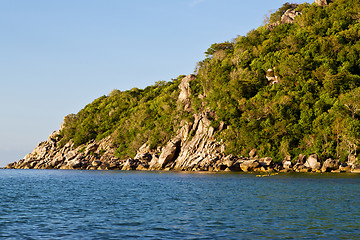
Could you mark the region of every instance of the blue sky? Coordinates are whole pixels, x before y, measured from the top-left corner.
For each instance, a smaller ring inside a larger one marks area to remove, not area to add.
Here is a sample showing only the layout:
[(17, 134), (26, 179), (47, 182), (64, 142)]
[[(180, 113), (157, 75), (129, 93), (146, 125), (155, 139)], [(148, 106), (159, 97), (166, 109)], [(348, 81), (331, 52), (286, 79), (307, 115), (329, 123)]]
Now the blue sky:
[[(1, 104), (0, 121), (0, 166), (18, 160), (34, 149), (39, 142), (46, 140), (49, 134), (58, 129), (65, 115), (77, 112), (87, 104), (100, 96), (108, 94), (113, 89), (126, 90), (134, 87), (143, 88), (159, 80), (169, 81), (181, 74), (188, 74), (194, 71), (196, 63), (204, 58), (204, 53), (211, 44), (231, 40), (239, 35), (244, 35), (252, 29), (262, 25), (265, 16), (283, 5), (285, 0), (169, 0), (135, 0), (131, 1), (119, 0), (0, 0), (0, 100)], [(296, 1), (301, 4), (306, 1)]]

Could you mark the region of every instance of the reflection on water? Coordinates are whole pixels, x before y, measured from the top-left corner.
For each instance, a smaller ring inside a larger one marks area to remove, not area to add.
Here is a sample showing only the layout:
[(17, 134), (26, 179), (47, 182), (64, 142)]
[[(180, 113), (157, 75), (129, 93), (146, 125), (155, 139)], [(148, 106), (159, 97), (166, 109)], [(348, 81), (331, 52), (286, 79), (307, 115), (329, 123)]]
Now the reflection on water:
[(260, 178), (253, 174), (232, 173), (228, 174), (169, 172), (80, 171), (62, 170), (0, 170), (0, 238), (21, 239), (194, 239), (250, 239), (299, 238), (355, 239), (359, 237), (360, 215), (360, 175), (342, 174), (281, 174), (274, 176)]

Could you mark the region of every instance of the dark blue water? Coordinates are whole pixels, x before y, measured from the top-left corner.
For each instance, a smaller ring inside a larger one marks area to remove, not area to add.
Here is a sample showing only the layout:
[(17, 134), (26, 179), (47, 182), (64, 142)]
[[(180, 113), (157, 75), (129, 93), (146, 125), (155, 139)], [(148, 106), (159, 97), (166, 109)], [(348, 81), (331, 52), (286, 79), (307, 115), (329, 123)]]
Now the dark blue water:
[(260, 178), (252, 174), (216, 174), (98, 171), (42, 170), (0, 170), (0, 239), (282, 239), (360, 239), (360, 175), (310, 174), (286, 174)]

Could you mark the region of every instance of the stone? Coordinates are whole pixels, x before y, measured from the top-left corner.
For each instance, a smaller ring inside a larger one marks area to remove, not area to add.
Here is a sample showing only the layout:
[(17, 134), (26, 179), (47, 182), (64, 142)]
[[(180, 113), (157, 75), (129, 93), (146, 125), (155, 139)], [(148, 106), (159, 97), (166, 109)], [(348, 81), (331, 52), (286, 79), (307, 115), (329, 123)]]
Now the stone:
[(97, 150), (98, 146), (98, 144), (94, 141), (90, 143), (89, 143), (86, 148), (84, 152), (86, 156), (87, 155), (88, 155), (95, 152)]
[(292, 167), (292, 162), (288, 160), (284, 160), (282, 163), (284, 169), (291, 169)]
[(136, 169), (136, 170), (141, 171), (145, 171), (149, 169), (149, 165), (142, 163), (138, 165)]
[(143, 161), (151, 161), (152, 157), (153, 156), (149, 153), (139, 153), (133, 158), (136, 159)]
[(110, 162), (108, 168), (112, 170), (119, 169), (119, 165), (115, 162)]
[(82, 166), (82, 162), (79, 160), (73, 159), (75, 160), (73, 160), (68, 163), (68, 167), (69, 166), (74, 169), (76, 168), (80, 168)]
[(311, 171), (311, 169), (302, 164), (298, 163), (297, 163), (291, 168), (296, 172), (307, 172)]
[(135, 159), (128, 159), (123, 166), (121, 170), (136, 170), (136, 169), (140, 163), (139, 160)]
[(318, 156), (315, 154), (313, 154), (309, 156), (304, 165), (304, 166), (313, 170), (314, 171), (319, 170), (321, 166), (321, 164), (318, 160)]
[(299, 154), (298, 159), (294, 162), (297, 164), (298, 163), (299, 164), (303, 164), (301, 165), (305, 164), (306, 160), (306, 155), (300, 154)]
[(249, 152), (249, 156), (250, 158), (254, 158), (256, 156), (257, 150), (258, 149), (253, 149)]
[(191, 111), (191, 102), (190, 98), (191, 94), (190, 87), (190, 81), (196, 79), (196, 76), (192, 74), (189, 74), (189, 75), (182, 79), (181, 83), (179, 85), (180, 93), (178, 99), (178, 100), (184, 104), (184, 110), (187, 111)]
[(266, 73), (266, 77), (269, 82), (270, 86), (275, 84), (280, 83), (280, 79), (275, 73), (275, 68), (271, 69), (268, 69)]
[(303, 13), (300, 13), (302, 12), (297, 11), (294, 9), (289, 9), (282, 15), (281, 19), (281, 23), (284, 24), (286, 23), (291, 24), (293, 23), (295, 18)]
[(159, 162), (160, 166), (164, 168), (167, 164), (173, 161), (174, 161), (178, 154), (181, 141), (181, 139), (180, 138), (177, 138), (170, 140), (166, 146), (164, 147), (162, 152), (159, 158)]
[(97, 167), (101, 166), (102, 165), (102, 161), (98, 160), (94, 160), (91, 164), (92, 166)]
[(255, 171), (260, 165), (258, 161), (256, 160), (247, 160), (249, 161), (245, 161), (240, 164), (240, 167), (242, 171), (246, 172)]
[(338, 160), (334, 160), (330, 158), (326, 160), (323, 164), (321, 168), (321, 172), (329, 172), (339, 169), (340, 163)]
[(353, 166), (352, 164), (351, 171), (353, 173), (360, 173), (360, 164), (354, 164)]
[(334, 1), (330, 0), (315, 0), (315, 4), (316, 4), (320, 6), (325, 6)]
[(161, 169), (161, 165), (159, 163), (159, 157), (157, 155), (153, 155), (152, 158), (152, 159), (149, 163), (149, 170), (157, 170)]
[(263, 167), (269, 167), (273, 165), (274, 163), (272, 158), (268, 157), (264, 158), (262, 158), (258, 160), (260, 165)]
[(73, 150), (74, 151), (70, 151), (66, 153), (64, 157), (65, 157), (66, 160), (71, 160), (75, 158), (77, 154), (77, 151)]
[(344, 163), (340, 165), (339, 168), (340, 172), (351, 172), (351, 166), (345, 163)]

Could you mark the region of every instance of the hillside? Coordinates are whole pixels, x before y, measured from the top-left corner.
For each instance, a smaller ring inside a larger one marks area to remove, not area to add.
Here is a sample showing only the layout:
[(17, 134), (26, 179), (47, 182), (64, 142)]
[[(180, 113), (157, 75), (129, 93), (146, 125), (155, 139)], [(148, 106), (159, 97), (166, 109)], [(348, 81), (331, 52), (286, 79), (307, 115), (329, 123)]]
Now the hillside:
[[(229, 170), (280, 170), (298, 164), (303, 171), (319, 170), (322, 163), (329, 159), (339, 166), (358, 169), (357, 155), (360, 133), (360, 21), (360, 2), (343, 0), (318, 0), (311, 4), (306, 3), (301, 5), (285, 3), (281, 8), (270, 16), (267, 23), (231, 41), (213, 44), (205, 53), (207, 57), (197, 65), (195, 73), (187, 76), (181, 76), (168, 82), (158, 82), (144, 89), (135, 88), (127, 91), (114, 90), (107, 96), (102, 96), (86, 106), (79, 113), (66, 116), (62, 127), (24, 159), (8, 165), (8, 168), (64, 168), (97, 169), (124, 169)], [(314, 159), (316, 167), (311, 164)]]

